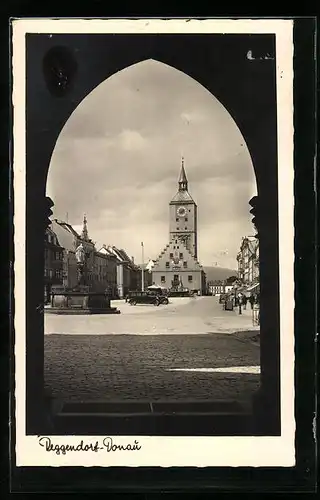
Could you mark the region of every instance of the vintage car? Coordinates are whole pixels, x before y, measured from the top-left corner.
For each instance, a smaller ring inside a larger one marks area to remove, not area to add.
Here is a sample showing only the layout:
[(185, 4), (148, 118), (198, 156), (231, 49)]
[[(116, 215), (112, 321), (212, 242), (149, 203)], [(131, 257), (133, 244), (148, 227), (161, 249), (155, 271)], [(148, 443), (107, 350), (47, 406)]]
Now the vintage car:
[(158, 306), (161, 304), (168, 304), (168, 298), (165, 296), (157, 294), (155, 291), (132, 291), (134, 292), (129, 292), (128, 301), (130, 305), (143, 304), (152, 304), (156, 306)]
[(166, 306), (169, 302), (168, 296), (168, 292), (166, 288), (162, 287), (158, 287), (155, 285), (151, 285), (153, 286), (148, 287), (147, 292), (158, 296), (160, 301), (160, 304), (165, 304)]

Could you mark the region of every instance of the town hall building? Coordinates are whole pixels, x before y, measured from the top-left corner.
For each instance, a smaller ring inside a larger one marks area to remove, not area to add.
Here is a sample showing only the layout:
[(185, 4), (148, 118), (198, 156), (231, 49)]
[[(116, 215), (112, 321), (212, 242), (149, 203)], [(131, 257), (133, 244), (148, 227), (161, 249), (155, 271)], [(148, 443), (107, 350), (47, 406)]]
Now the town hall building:
[(198, 260), (197, 237), (197, 206), (190, 194), (188, 190), (188, 183), (184, 165), (184, 159), (182, 158), (181, 170), (178, 182), (178, 190), (169, 204), (169, 242), (162, 251), (155, 263), (152, 269), (152, 279), (154, 284), (161, 286), (176, 292), (181, 291), (193, 291), (201, 294), (205, 293), (205, 274), (201, 265)]

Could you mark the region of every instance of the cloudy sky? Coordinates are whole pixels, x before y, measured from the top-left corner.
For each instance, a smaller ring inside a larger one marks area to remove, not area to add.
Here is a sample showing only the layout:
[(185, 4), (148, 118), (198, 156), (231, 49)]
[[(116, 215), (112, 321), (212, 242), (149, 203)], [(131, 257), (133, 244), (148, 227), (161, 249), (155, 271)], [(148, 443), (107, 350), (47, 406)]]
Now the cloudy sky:
[(253, 234), (248, 202), (256, 192), (255, 178), (249, 153), (241, 133), (224, 107), (204, 88), (185, 74), (159, 62), (148, 60), (122, 70), (101, 84), (84, 99), (74, 112), (61, 132), (52, 156), (48, 177), (47, 193), (55, 202), (54, 217), (68, 221), (76, 226), (82, 224), (83, 214), (87, 214), (89, 235), (100, 247), (104, 243), (123, 248), (140, 264), (141, 260), (141, 240), (145, 247), (145, 258), (156, 258), (169, 240), (169, 202), (176, 192), (182, 154), (185, 159), (185, 166), (189, 183), (189, 191), (198, 205), (198, 251), (200, 262), (205, 266), (217, 264), (223, 267), (236, 268), (235, 258), (243, 235)]

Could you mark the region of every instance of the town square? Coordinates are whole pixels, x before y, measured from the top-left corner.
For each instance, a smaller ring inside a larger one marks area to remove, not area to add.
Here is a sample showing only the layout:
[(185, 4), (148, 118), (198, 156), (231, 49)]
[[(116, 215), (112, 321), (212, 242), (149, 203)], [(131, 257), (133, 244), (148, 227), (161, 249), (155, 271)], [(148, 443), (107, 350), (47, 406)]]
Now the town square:
[[(156, 260), (137, 266), (124, 250), (104, 245), (98, 252), (89, 236), (86, 216), (80, 236), (70, 224), (56, 221), (50, 225), (58, 229), (48, 229), (46, 251), (47, 258), (54, 244), (54, 256), (61, 257), (60, 267), (54, 277), (62, 279), (60, 284), (52, 283), (45, 290), (45, 385), (52, 395), (62, 401), (130, 401), (134, 402), (179, 401), (237, 400), (244, 407), (250, 407), (253, 394), (259, 387), (259, 318), (258, 281), (258, 238), (243, 238), (237, 258), (238, 271), (224, 280), (207, 281), (206, 274), (197, 257), (197, 205), (189, 194), (187, 177), (183, 158), (176, 193), (169, 205), (169, 242)], [(46, 277), (54, 276), (49, 263), (57, 263), (57, 259), (47, 259)], [(98, 295), (106, 300), (97, 306), (92, 300)], [(59, 241), (69, 244), (68, 250), (59, 248)], [(143, 262), (144, 243), (141, 242)]]

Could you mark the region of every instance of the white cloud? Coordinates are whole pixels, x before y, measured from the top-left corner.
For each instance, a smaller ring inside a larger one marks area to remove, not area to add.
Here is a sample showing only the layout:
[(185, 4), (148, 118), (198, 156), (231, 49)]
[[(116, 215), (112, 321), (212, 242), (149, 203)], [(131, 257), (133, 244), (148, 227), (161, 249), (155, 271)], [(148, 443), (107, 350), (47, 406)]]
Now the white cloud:
[(252, 230), (248, 201), (255, 193), (255, 178), (250, 156), (240, 131), (222, 105), (204, 88), (184, 74), (158, 62), (146, 61), (121, 71), (104, 82), (83, 100), (67, 122), (58, 139), (51, 161), (48, 178), (47, 193), (55, 202), (54, 213), (63, 219), (68, 211), (69, 222), (81, 224), (83, 213), (87, 214), (90, 236), (96, 241), (122, 246), (139, 261), (140, 255), (140, 241), (144, 241), (150, 257), (156, 258), (168, 240), (168, 203), (176, 192), (182, 152), (184, 156), (190, 191), (198, 205), (199, 258), (205, 266), (213, 263), (212, 254), (222, 248), (229, 248), (228, 260), (234, 259), (242, 235)]
[(135, 130), (123, 130), (119, 136), (118, 139), (119, 144), (124, 150), (129, 151), (139, 151), (143, 149), (147, 146), (147, 142), (145, 138), (137, 131)]

